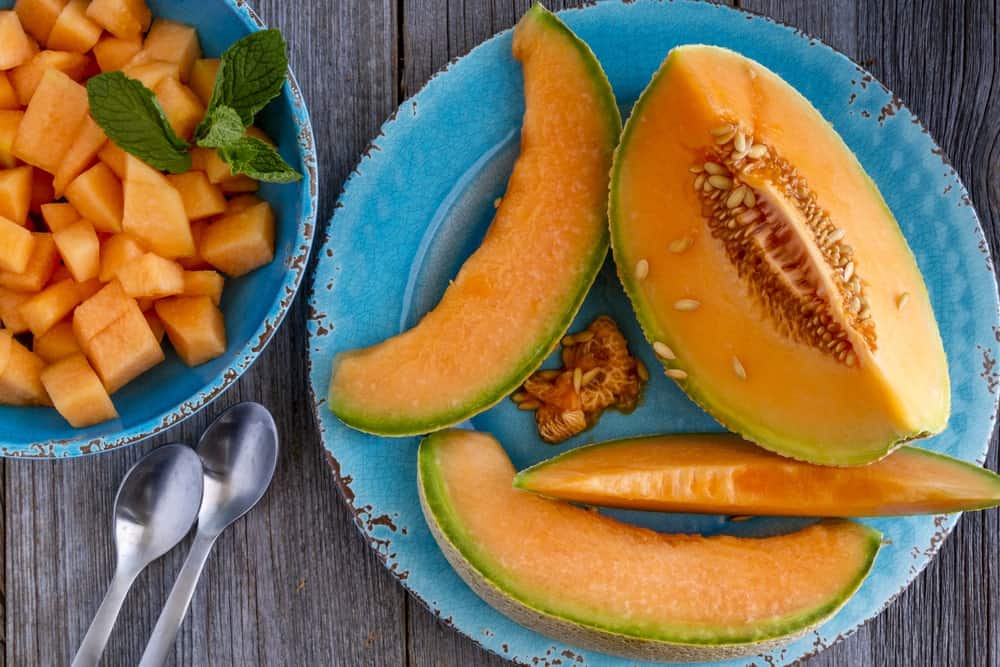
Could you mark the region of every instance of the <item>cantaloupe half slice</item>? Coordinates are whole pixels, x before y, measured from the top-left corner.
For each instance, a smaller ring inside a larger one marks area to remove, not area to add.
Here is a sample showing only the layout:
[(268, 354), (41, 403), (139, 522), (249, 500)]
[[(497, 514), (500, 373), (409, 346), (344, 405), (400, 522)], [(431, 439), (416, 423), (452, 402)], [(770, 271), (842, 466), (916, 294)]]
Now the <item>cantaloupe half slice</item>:
[(866, 526), (841, 520), (826, 520), (792, 534), (763, 538), (662, 534), (622, 523), (590, 511), (513, 488), (514, 467), (497, 441), (485, 433), (448, 429), (430, 436), (421, 443), (418, 460), (420, 498), (429, 526), (451, 565), (479, 595), (503, 614), (539, 632), (582, 647), (641, 660), (712, 660), (757, 654), (808, 630), (833, 614), (855, 592), (869, 571), (880, 545), (880, 534)]
[(694, 44), (673, 49), (633, 109), (614, 162), (609, 212), (615, 261), (644, 331), (681, 387), (725, 426), (776, 452), (822, 464), (858, 464), (878, 459), (900, 443), (944, 430), (951, 407), (946, 358), (928, 295), (915, 259), (881, 194), (836, 131), (804, 97), (770, 70), (730, 50)]
[(525, 104), (520, 153), (498, 211), (481, 246), (468, 258), (438, 305), (411, 330), (372, 347), (341, 354), (335, 362), (329, 395), (329, 407), (348, 425), (369, 432), (394, 436), (424, 433), (456, 423), (488, 408), (519, 385), (549, 354), (574, 317), (606, 256), (608, 235), (606, 217), (608, 175), (621, 121), (610, 86), (591, 50), (554, 16), (537, 3), (523, 17), (514, 31), (513, 53), (523, 66)]
[(518, 473), (514, 486), (554, 498), (594, 505), (654, 511), (755, 515), (841, 517), (864, 517), (946, 513), (1000, 506), (1000, 476), (982, 467), (923, 449), (907, 446), (868, 466), (828, 467), (783, 458), (730, 434), (678, 434), (633, 438), (577, 448)]

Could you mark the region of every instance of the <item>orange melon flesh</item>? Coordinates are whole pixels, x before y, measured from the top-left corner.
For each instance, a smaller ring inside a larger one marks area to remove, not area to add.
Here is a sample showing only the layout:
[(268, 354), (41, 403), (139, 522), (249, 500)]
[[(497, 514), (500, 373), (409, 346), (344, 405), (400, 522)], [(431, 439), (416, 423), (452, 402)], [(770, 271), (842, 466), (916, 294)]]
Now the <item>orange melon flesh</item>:
[(335, 361), (329, 396), (330, 407), (346, 424), (362, 430), (393, 436), (427, 432), (461, 421), (491, 406), (519, 384), (542, 362), (571, 322), (606, 255), (606, 197), (610, 160), (621, 123), (610, 87), (591, 51), (557, 19), (543, 9), (527, 13), (514, 32), (513, 53), (523, 67), (525, 103), (520, 152), (501, 204), (481, 246), (468, 258), (436, 307), (412, 330), (369, 348), (344, 353)]
[(108, 394), (97, 375), (83, 355), (78, 353), (58, 361), (41, 371), (41, 380), (49, 394), (56, 409), (73, 427), (81, 428), (119, 417)]
[(519, 622), (579, 645), (639, 659), (705, 659), (752, 654), (768, 640), (800, 633), (832, 614), (856, 590), (868, 572), (881, 542), (879, 533), (863, 525), (839, 520), (824, 521), (795, 533), (767, 538), (662, 534), (626, 524), (562, 502), (542, 498), (511, 487), (515, 469), (497, 441), (485, 433), (449, 429), (429, 436), (421, 445), (418, 456), (419, 486), (425, 514), (446, 556), (479, 594)]
[[(877, 460), (903, 441), (942, 431), (947, 421), (950, 405), (947, 365), (935, 319), (919, 269), (885, 202), (850, 150), (809, 102), (771, 71), (740, 55), (718, 47), (688, 46), (674, 48), (637, 104), (624, 133), (612, 177), (610, 208), (612, 243), (619, 272), (648, 339), (666, 344), (677, 358), (664, 364), (687, 374), (680, 386), (725, 426), (770, 449), (789, 456), (826, 464), (856, 464)], [(851, 366), (783, 333), (755, 299), (706, 221), (690, 167), (704, 163), (706, 151), (715, 144), (712, 130), (736, 121), (752, 135), (751, 142), (764, 144), (788, 160), (817, 195), (818, 202), (854, 249), (854, 271), (863, 281), (877, 335), (877, 350), (857, 345), (858, 361)], [(685, 298), (699, 302), (696, 310), (681, 311), (674, 306)], [(680, 238), (692, 241), (686, 250), (672, 253), (667, 249)], [(640, 280), (636, 268), (644, 260), (648, 269)], [(906, 308), (896, 307), (903, 293), (908, 294)], [(734, 371), (735, 359), (742, 365), (744, 378)]]
[(635, 438), (578, 448), (520, 472), (513, 481), (516, 487), (554, 498), (594, 505), (654, 511), (753, 515), (840, 517), (863, 517), (945, 513), (1000, 506), (1000, 476), (977, 465), (918, 448), (903, 447), (878, 462), (859, 467), (827, 467), (786, 459), (729, 434), (683, 434)]

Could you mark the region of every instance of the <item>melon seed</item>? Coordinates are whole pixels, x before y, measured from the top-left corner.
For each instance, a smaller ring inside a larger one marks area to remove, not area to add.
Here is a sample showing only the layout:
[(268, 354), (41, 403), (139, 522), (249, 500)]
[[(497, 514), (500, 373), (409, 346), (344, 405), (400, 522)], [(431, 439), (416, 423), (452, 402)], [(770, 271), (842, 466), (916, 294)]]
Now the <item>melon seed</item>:
[(713, 136), (718, 137), (724, 136), (729, 134), (735, 131), (735, 126), (731, 124), (726, 124), (714, 128), (709, 131)]
[(674, 368), (670, 368), (665, 371), (665, 375), (673, 379), (678, 380), (683, 380), (687, 378), (688, 374), (683, 370)]
[(582, 387), (582, 381), (583, 375), (582, 371), (580, 367), (576, 367), (573, 372), (573, 383), (575, 391), (579, 393)]
[(720, 165), (714, 162), (709, 161), (709, 162), (704, 163), (703, 167), (704, 171), (711, 175), (721, 175), (726, 173), (726, 170)]
[(642, 382), (647, 382), (649, 378), (648, 370), (645, 365), (640, 359), (636, 359), (636, 369), (637, 375)]
[(680, 311), (692, 311), (697, 310), (700, 306), (700, 302), (694, 299), (679, 299), (674, 304), (674, 309)]
[(669, 360), (674, 360), (676, 357), (672, 349), (662, 342), (658, 341), (653, 341), (653, 347), (654, 351), (658, 357)]
[(540, 401), (534, 400), (527, 400), (517, 404), (518, 409), (527, 411), (530, 410), (537, 410), (541, 405)]
[(733, 355), (732, 362), (732, 367), (734, 372), (740, 379), (745, 380), (747, 379), (747, 374), (745, 368), (739, 358)]
[(727, 190), (731, 188), (732, 184), (731, 178), (720, 174), (709, 176), (708, 182), (711, 186), (720, 190)]
[(668, 248), (672, 253), (679, 254), (684, 252), (692, 245), (693, 241), (690, 237), (682, 237), (672, 241)]
[(642, 280), (648, 275), (649, 271), (649, 265), (648, 261), (644, 259), (640, 259), (636, 264), (634, 271), (635, 278), (638, 280)]
[(897, 301), (897, 309), (900, 310), (904, 308), (908, 302), (910, 298), (910, 292), (903, 292), (898, 296)]

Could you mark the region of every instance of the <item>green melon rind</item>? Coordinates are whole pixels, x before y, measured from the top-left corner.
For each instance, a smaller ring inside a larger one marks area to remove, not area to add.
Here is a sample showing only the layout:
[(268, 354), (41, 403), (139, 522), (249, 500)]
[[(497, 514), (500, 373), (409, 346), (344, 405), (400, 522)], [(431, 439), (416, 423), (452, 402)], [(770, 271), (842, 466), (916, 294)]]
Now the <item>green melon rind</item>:
[(760, 654), (781, 646), (803, 635), (829, 618), (845, 604), (861, 586), (871, 569), (881, 545), (882, 533), (861, 524), (868, 537), (868, 547), (855, 579), (815, 609), (763, 625), (753, 635), (727, 636), (721, 632), (715, 637), (693, 635), (689, 629), (665, 627), (653, 634), (615, 620), (575, 617), (546, 608), (545, 604), (531, 598), (530, 591), (518, 590), (517, 583), (507, 578), (491, 560), (490, 554), (477, 547), (475, 539), (469, 535), (449, 500), (445, 482), (436, 463), (436, 445), (450, 437), (461, 437), (462, 430), (433, 433), (422, 441), (418, 453), (418, 486), (421, 504), (428, 526), (446, 558), (463, 580), (487, 603), (516, 622), (543, 634), (580, 647), (639, 660), (670, 661), (694, 661), (723, 660)]
[[(522, 361), (493, 387), (485, 389), (462, 406), (449, 411), (427, 415), (411, 415), (392, 417), (367, 411), (372, 406), (354, 405), (347, 396), (331, 394), (328, 399), (330, 409), (341, 420), (356, 430), (377, 435), (395, 437), (421, 435), (455, 425), (495, 406), (524, 382), (556, 348), (578, 312), (604, 263), (609, 247), (608, 225), (605, 224), (599, 241), (587, 257), (581, 260), (585, 268), (577, 290), (571, 297), (562, 315), (540, 339), (532, 345)], [(605, 107), (610, 151), (616, 145), (622, 129), (621, 118), (610, 83), (599, 62), (587, 44), (578, 37), (555, 15), (536, 2), (520, 20), (535, 20), (564, 39), (577, 51), (589, 71), (599, 99)]]
[[(906, 443), (930, 436), (944, 429), (950, 409), (950, 399), (942, 407), (944, 417), (936, 420), (941, 425), (932, 432), (901, 434), (887, 442), (873, 442), (870, 446), (854, 449), (847, 453), (826, 451), (826, 443), (811, 444), (798, 437), (779, 432), (762, 424), (754, 423), (750, 415), (742, 416), (733, 410), (716, 402), (712, 397), (710, 387), (702, 386), (698, 379), (697, 369), (683, 368), (689, 377), (676, 383), (692, 400), (728, 430), (738, 433), (762, 447), (785, 456), (817, 464), (845, 466), (862, 465), (879, 460)], [(658, 325), (652, 308), (645, 302), (638, 284), (631, 272), (623, 270), (622, 248), (624, 243), (624, 226), (615, 222), (621, 219), (619, 193), (616, 185), (621, 179), (621, 166), (630, 142), (635, 119), (641, 116), (652, 93), (667, 72), (672, 61), (669, 53), (633, 107), (624, 127), (621, 138), (615, 152), (611, 173), (608, 216), (611, 229), (611, 247), (618, 275), (633, 308), (645, 337), (649, 342), (660, 341), (675, 350), (683, 348), (668, 332)], [(857, 160), (853, 152), (831, 126), (848, 159), (853, 160), (886, 211), (909, 259), (916, 266), (916, 261), (900, 227), (874, 182)], [(930, 300), (922, 277), (915, 289), (921, 290), (923, 298)], [(808, 99), (796, 91), (803, 103), (822, 117)], [(676, 363), (660, 360), (666, 368), (677, 367)]]
[[(591, 444), (569, 450), (520, 471), (514, 476), (513, 487), (536, 493), (531, 484), (533, 475), (561, 462), (571, 460), (580, 453), (637, 441), (642, 441), (681, 437), (688, 439), (703, 437), (713, 438), (725, 435), (714, 433), (678, 433), (671, 434), (631, 437)], [(984, 498), (981, 502), (971, 503), (958, 511), (971, 511), (989, 509), (1000, 505), (1000, 476), (982, 466), (937, 452), (913, 446), (902, 446), (897, 452), (905, 451), (929, 459), (935, 463), (955, 468), (968, 475), (981, 478), (993, 490), (994, 498)], [(782, 516), (796, 516), (794, 512)], [(941, 512), (925, 512), (933, 515)]]

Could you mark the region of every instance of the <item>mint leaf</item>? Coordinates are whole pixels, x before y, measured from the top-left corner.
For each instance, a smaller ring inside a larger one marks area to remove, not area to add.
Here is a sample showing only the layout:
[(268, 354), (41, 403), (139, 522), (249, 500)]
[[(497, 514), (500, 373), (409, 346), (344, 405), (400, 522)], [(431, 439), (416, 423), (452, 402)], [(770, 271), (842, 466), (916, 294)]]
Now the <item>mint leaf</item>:
[(204, 134), (197, 139), (197, 146), (211, 148), (219, 148), (238, 141), (244, 134), (244, 126), (238, 113), (230, 107), (223, 105), (210, 109), (198, 130), (204, 129)]
[(288, 65), (285, 42), (279, 30), (270, 29), (253, 33), (235, 42), (223, 53), (214, 88), (208, 107), (210, 111), (219, 106), (228, 106), (237, 112), (245, 127), (252, 123), (257, 112), (280, 93), (285, 81)]
[(242, 137), (238, 141), (219, 148), (217, 153), (229, 165), (234, 174), (241, 173), (261, 182), (286, 183), (300, 180), (302, 176), (284, 161), (278, 153), (264, 142), (251, 137)]
[(154, 94), (139, 81), (127, 77), (119, 71), (113, 71), (94, 76), (86, 84), (91, 115), (108, 137), (123, 150), (137, 157), (154, 168), (172, 173), (182, 173), (190, 169), (191, 161), (187, 143), (175, 134)]

